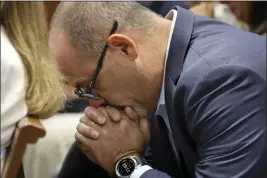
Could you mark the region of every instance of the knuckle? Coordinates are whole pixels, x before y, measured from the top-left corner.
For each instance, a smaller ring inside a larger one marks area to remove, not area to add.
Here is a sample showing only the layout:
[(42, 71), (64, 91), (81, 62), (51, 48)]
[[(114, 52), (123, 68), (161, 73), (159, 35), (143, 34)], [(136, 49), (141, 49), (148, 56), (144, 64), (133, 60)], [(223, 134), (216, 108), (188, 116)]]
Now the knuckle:
[(89, 112), (91, 113), (84, 114), (86, 115), (84, 119), (84, 120), (88, 126), (89, 123), (91, 123), (91, 121), (97, 122), (96, 121), (99, 116), (99, 114), (93, 111)]
[(95, 121), (95, 116), (93, 115), (90, 116), (92, 117), (87, 117), (87, 123), (90, 123), (91, 121)]
[(93, 135), (95, 131), (95, 130), (91, 128), (91, 129), (88, 130), (88, 134), (92, 137), (93, 137)]
[(99, 132), (94, 129), (92, 129), (88, 132), (90, 132), (89, 136), (90, 135), (89, 137), (92, 139), (97, 139), (99, 136)]
[(104, 124), (106, 119), (105, 116), (98, 116), (95, 121), (97, 123), (100, 125)]
[(91, 119), (89, 125), (94, 126), (92, 125), (98, 124), (96, 125), (101, 125), (102, 123), (100, 119), (98, 119), (103, 117), (99, 116), (97, 117), (96, 117), (93, 119)]
[(82, 122), (84, 117), (85, 116), (82, 116), (79, 121)]
[(78, 133), (85, 137), (89, 137), (89, 138), (93, 139), (97, 137), (98, 137), (98, 131), (93, 128), (89, 126), (81, 125), (79, 125), (77, 129)]
[(82, 116), (80, 119), (81, 124), (82, 123), (85, 123), (88, 118), (86, 116)]
[(113, 108), (109, 107), (107, 109), (108, 116), (114, 121), (119, 121), (121, 119), (121, 115), (119, 111)]
[(91, 126), (92, 124), (93, 122), (94, 124), (94, 120), (89, 118), (85, 117), (82, 122), (84, 124), (87, 126)]
[(80, 133), (82, 129), (82, 126), (80, 122), (76, 127), (76, 130)]
[(110, 106), (106, 106), (106, 110), (110, 112), (112, 112), (116, 111), (116, 109)]
[(89, 106), (85, 108), (84, 112), (87, 117), (90, 117), (93, 113), (94, 115), (94, 108), (93, 108), (90, 106)]
[(99, 106), (98, 111), (102, 113), (100, 114), (106, 115), (107, 113), (106, 108), (104, 107), (100, 107)]
[(90, 110), (90, 106), (89, 106), (84, 109), (84, 113), (88, 113)]
[(114, 113), (114, 119), (117, 120), (121, 120), (122, 119), (120, 113)]
[(106, 112), (104, 111), (106, 110), (102, 107), (99, 107), (98, 110), (99, 111), (102, 113)]
[(78, 141), (80, 141), (79, 133), (77, 131), (75, 134), (75, 139)]
[(120, 111), (119, 111), (116, 109), (110, 109), (110, 112), (113, 114), (118, 116), (119, 114), (120, 116)]

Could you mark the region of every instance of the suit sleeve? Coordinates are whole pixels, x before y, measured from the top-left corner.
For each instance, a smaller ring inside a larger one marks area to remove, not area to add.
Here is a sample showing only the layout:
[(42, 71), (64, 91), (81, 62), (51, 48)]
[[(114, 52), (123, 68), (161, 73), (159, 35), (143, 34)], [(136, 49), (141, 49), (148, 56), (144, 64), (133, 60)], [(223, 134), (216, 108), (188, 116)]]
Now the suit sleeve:
[(147, 171), (143, 174), (142, 175), (140, 178), (171, 178), (169, 175), (163, 172), (159, 171), (155, 169), (151, 169)]
[(235, 66), (221, 67), (213, 69), (204, 76), (197, 82), (189, 93), (186, 102), (186, 120), (189, 132), (196, 144), (199, 159), (195, 167), (195, 176), (198, 178), (250, 178), (254, 177), (261, 178), (267, 177), (267, 157), (266, 142), (267, 138), (266, 133), (266, 84), (265, 80), (252, 70), (245, 67)]
[(144, 159), (146, 160), (147, 164), (148, 164), (153, 167), (155, 167), (155, 162), (154, 164), (152, 152), (150, 145), (149, 145), (147, 146), (146, 147), (144, 155)]
[(130, 178), (171, 178), (170, 176), (165, 173), (160, 171), (156, 169), (153, 169), (153, 167), (156, 167), (154, 162), (153, 159), (152, 151), (150, 146), (148, 145), (146, 148), (145, 154), (144, 157), (149, 166), (144, 167), (142, 166), (144, 168), (140, 168), (134, 171)]

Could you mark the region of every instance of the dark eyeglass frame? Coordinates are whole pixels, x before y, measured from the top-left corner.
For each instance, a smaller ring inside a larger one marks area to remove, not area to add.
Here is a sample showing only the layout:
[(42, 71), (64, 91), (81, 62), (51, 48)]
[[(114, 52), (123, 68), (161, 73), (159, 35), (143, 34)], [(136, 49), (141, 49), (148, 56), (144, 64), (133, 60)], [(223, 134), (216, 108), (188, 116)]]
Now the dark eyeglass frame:
[[(93, 88), (98, 75), (102, 68), (103, 62), (106, 55), (106, 53), (108, 49), (108, 44), (106, 41), (106, 43), (99, 59), (98, 62), (95, 72), (94, 72), (86, 91), (79, 86), (76, 86), (75, 93), (77, 95), (80, 97), (86, 97), (91, 99), (98, 100), (99, 98), (99, 96), (93, 94), (92, 91)], [(116, 21), (114, 21), (112, 28), (109, 35), (110, 37), (113, 33), (114, 34), (118, 27), (118, 22)]]

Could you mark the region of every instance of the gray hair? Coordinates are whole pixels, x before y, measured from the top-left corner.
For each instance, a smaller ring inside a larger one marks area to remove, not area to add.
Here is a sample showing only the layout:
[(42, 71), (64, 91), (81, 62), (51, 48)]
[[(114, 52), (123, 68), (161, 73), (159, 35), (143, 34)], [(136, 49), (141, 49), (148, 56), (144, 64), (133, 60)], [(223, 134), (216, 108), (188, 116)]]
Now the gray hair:
[(52, 19), (51, 28), (51, 37), (55, 31), (59, 28), (64, 31), (67, 35), (72, 46), (80, 53), (87, 55), (93, 55), (100, 56), (101, 51), (103, 48), (105, 43), (105, 39), (112, 27), (114, 20), (118, 21), (119, 25), (117, 31), (120, 32), (130, 30), (144, 32), (144, 38), (153, 32), (157, 22), (153, 17), (159, 16), (140, 4), (136, 2), (62, 2), (58, 7)]

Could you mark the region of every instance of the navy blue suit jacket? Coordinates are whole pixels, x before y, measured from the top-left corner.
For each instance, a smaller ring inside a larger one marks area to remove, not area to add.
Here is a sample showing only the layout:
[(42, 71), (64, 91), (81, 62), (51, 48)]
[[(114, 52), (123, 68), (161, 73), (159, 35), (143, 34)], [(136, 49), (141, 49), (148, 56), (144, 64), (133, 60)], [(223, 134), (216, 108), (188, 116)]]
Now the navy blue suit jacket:
[(266, 37), (246, 32), (221, 22), (204, 17), (197, 16), (190, 12), (177, 6), (176, 8), (178, 13), (167, 61), (165, 83), (165, 94), (167, 111), (178, 158), (176, 158), (168, 139), (165, 123), (161, 117), (152, 118), (152, 137), (150, 146), (147, 153), (147, 160), (155, 169), (145, 172), (140, 178), (194, 177), (201, 178), (267, 178), (266, 119)]

